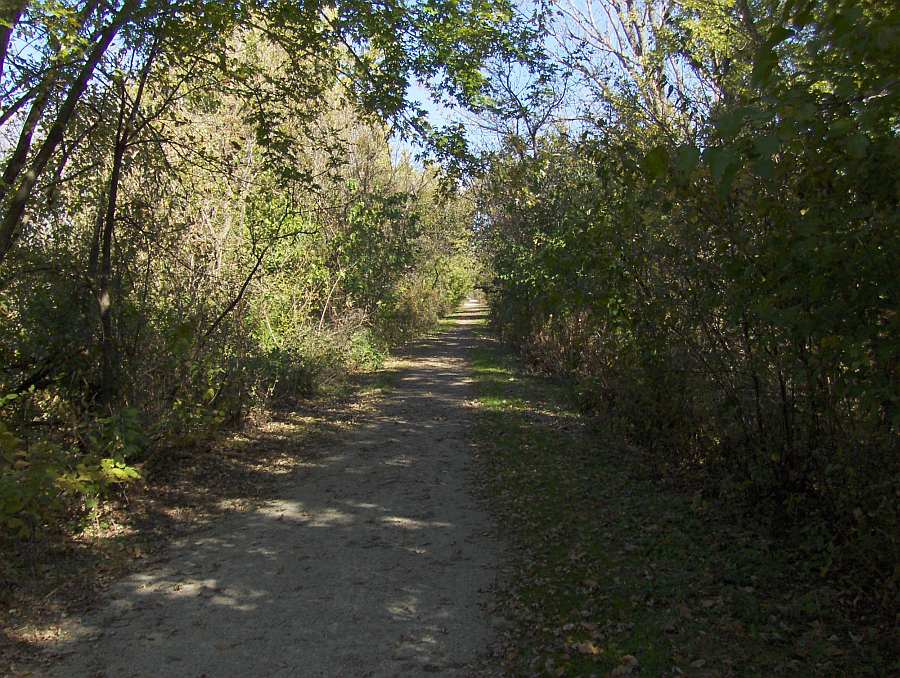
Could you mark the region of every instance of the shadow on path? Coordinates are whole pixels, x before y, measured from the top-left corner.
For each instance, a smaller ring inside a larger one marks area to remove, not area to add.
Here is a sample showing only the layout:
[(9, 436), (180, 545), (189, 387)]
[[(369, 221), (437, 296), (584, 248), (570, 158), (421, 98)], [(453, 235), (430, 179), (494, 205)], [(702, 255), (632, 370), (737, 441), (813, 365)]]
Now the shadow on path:
[(131, 576), (115, 586), (103, 610), (71, 624), (71, 639), (53, 648), (62, 657), (49, 676), (307, 676), (468, 675), (475, 660), (487, 649), (491, 633), (480, 607), (495, 570), (497, 549), (490, 535), (493, 526), (466, 487), (471, 453), (467, 404), (473, 395), (465, 356), (479, 340), (468, 326), (480, 321), (484, 309), (468, 301), (448, 333), (413, 344), (392, 368), (395, 386), (375, 411), (364, 415), (352, 433), (322, 449), (285, 486), (277, 499), (254, 511), (230, 515), (173, 547), (167, 562)]

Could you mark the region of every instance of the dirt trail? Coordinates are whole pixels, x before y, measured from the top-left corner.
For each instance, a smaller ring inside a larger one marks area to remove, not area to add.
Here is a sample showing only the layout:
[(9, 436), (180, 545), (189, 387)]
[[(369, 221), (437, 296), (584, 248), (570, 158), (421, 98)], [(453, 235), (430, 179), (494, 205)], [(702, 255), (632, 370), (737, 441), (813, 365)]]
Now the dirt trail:
[(258, 510), (230, 515), (208, 530), (174, 545), (166, 562), (128, 577), (113, 588), (105, 608), (74, 624), (72, 641), (55, 649), (65, 656), (50, 671), (49, 676), (157, 677), (470, 675), (490, 643), (491, 629), (482, 607), (495, 570), (497, 553), (491, 523), (468, 489), (472, 445), (469, 440), (471, 384), (467, 374), (467, 352), (478, 340), (468, 326), (483, 310), (473, 302), (467, 302), (450, 332), (416, 344), (393, 366), (397, 382), (377, 409), (340, 440), (317, 452), (311, 464), (291, 479), (276, 499)]

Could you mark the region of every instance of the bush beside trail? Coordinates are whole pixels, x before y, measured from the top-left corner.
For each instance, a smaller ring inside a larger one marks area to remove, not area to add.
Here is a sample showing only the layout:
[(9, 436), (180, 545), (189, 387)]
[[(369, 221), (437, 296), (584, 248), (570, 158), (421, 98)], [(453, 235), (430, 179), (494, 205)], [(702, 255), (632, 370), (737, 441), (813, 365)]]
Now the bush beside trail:
[[(584, 123), (577, 131), (558, 126), (530, 139), (510, 137), (483, 177), (484, 244), (495, 273), (491, 303), (496, 328), (536, 368), (566, 375), (579, 390), (583, 407), (599, 413), (648, 453), (648, 463), (659, 473), (702, 485), (702, 494), (765, 520), (778, 538), (805, 545), (818, 575), (839, 582), (848, 604), (897, 609), (900, 383), (900, 278), (896, 274), (900, 243), (896, 78), (898, 13), (890, 3), (766, 3), (676, 4), (667, 18), (650, 13), (635, 27), (653, 55), (619, 44), (631, 61), (622, 77), (582, 81)], [(603, 58), (590, 51), (607, 37), (597, 26), (561, 22), (570, 45), (557, 67), (602, 74)]]

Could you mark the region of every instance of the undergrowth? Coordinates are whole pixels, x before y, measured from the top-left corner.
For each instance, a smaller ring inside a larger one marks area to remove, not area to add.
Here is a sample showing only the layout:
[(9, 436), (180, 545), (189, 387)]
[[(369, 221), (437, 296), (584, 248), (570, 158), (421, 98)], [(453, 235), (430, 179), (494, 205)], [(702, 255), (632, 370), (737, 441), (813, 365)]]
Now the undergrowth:
[(650, 472), (641, 451), (624, 444), (600, 422), (580, 414), (568, 384), (541, 376), (527, 375), (496, 343), (479, 350), (474, 363), (480, 413), (477, 434), (486, 491), (512, 544), (513, 574), (501, 583), (500, 610), (512, 623), (502, 652), (507, 670), (516, 675), (609, 675), (773, 676), (885, 676), (899, 668), (889, 622), (846, 605), (816, 562), (809, 562), (801, 550), (729, 515), (727, 509)]

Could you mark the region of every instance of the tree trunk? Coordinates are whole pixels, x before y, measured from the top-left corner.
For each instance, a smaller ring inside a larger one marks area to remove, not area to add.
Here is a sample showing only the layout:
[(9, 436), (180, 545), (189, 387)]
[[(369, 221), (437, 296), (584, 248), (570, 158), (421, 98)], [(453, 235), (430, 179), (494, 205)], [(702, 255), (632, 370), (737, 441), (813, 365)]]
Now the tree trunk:
[(2, 79), (9, 43), (13, 32), (27, 4), (27, 0), (2, 0), (2, 4), (0, 4), (0, 79)]
[(98, 229), (100, 238), (99, 247), (99, 267), (97, 271), (97, 298), (99, 310), (101, 335), (101, 379), (99, 393), (101, 403), (109, 403), (115, 394), (118, 352), (115, 340), (112, 314), (113, 292), (111, 283), (112, 277), (112, 251), (115, 229), (118, 192), (127, 149), (148, 76), (155, 58), (156, 50), (155, 45), (150, 51), (144, 66), (134, 100), (126, 116), (127, 100), (124, 81), (121, 85), (121, 101), (113, 154), (113, 160), (106, 199), (106, 208), (102, 218), (102, 226)]
[(99, 38), (83, 64), (76, 79), (71, 86), (44, 141), (27, 171), (22, 172), (16, 189), (9, 198), (0, 226), (0, 265), (4, 261), (19, 235), (20, 228), (28, 203), (41, 175), (60, 142), (91, 77), (118, 32), (132, 16), (139, 4), (136, 0), (128, 0), (113, 20), (100, 34)]
[(105, 212), (100, 230), (99, 267), (97, 275), (97, 294), (101, 331), (101, 377), (99, 393), (101, 403), (109, 403), (115, 391), (116, 348), (114, 339), (111, 308), (112, 304), (112, 293), (110, 286), (112, 267), (112, 250), (118, 191), (126, 145), (127, 133), (124, 126), (125, 108), (124, 83), (120, 110)]
[[(53, 62), (59, 57), (58, 44), (46, 71), (36, 85), (24, 95), (3, 114), (4, 121), (14, 115), (16, 111), (32, 100), (30, 109), (23, 124), (15, 150), (7, 161), (0, 184), (0, 201), (4, 200), (8, 192), (18, 180), (23, 170), (32, 145), (33, 135), (49, 100), (51, 93), (58, 84), (61, 72), (60, 64)], [(98, 5), (98, 0), (92, 0), (80, 13), (80, 23), (82, 29)]]

